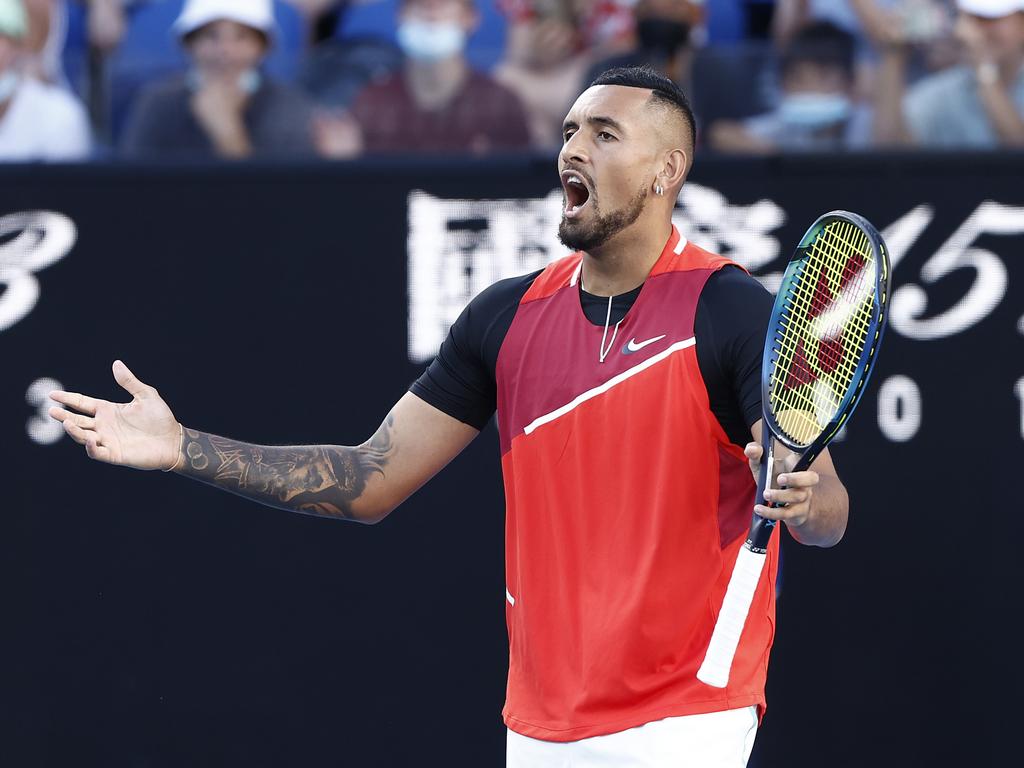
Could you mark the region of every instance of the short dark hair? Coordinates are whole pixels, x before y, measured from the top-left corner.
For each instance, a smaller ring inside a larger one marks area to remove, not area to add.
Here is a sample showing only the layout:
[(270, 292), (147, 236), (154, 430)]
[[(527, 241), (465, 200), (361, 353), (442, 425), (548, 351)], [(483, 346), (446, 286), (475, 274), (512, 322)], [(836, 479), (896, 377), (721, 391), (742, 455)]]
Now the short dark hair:
[(651, 100), (663, 103), (677, 110), (686, 122), (692, 144), (696, 145), (696, 120), (689, 101), (679, 85), (647, 64), (641, 66), (619, 67), (604, 71), (592, 82), (590, 86), (611, 85), (648, 89), (652, 91)]
[(796, 65), (802, 63), (809, 63), (823, 67), (832, 67), (842, 70), (849, 79), (853, 78), (855, 65), (856, 41), (852, 34), (828, 21), (816, 21), (801, 27), (781, 54), (780, 63), (780, 70), (783, 76)]

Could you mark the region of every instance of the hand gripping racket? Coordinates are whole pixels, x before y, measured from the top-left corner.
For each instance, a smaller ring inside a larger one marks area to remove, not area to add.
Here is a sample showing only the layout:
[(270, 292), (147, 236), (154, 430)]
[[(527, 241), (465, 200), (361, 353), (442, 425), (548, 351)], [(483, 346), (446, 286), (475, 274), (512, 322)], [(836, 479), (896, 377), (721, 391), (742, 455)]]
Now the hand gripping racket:
[[(820, 217), (805, 234), (786, 268), (772, 314), (765, 343), (762, 373), (762, 456), (755, 504), (765, 505), (764, 490), (772, 485), (775, 439), (800, 456), (792, 472), (805, 471), (849, 418), (860, 399), (872, 371), (883, 334), (891, 280), (889, 258), (880, 234), (860, 215), (835, 210)], [(696, 676), (704, 683), (721, 689), (727, 686), (736, 651), (764, 565), (768, 544), (776, 522), (754, 514), (749, 536), (740, 550), (704, 660)]]

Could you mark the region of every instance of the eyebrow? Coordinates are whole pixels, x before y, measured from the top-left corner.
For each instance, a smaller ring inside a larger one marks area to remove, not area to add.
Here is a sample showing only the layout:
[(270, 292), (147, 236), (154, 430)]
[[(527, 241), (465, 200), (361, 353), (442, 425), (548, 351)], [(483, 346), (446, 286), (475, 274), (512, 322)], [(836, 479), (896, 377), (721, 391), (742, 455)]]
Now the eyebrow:
[[(586, 119), (586, 122), (591, 125), (604, 125), (625, 134), (625, 130), (621, 123), (610, 117), (606, 116), (591, 116)], [(568, 120), (563, 123), (562, 128), (563, 132), (569, 128), (578, 128), (579, 126), (577, 122)]]

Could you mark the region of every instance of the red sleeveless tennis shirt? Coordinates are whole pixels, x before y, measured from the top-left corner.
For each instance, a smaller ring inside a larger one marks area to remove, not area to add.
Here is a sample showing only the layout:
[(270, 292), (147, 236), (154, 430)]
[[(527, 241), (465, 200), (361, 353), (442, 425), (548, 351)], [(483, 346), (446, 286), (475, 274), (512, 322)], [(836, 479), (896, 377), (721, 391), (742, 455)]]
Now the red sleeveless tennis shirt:
[(510, 648), (510, 666), (504, 718), (509, 729), (541, 740), (570, 741), (619, 731), (667, 717), (757, 705), (763, 712), (766, 669), (774, 632), (774, 581), (777, 569), (777, 533), (738, 649), (727, 689), (711, 688), (696, 679), (739, 549), (748, 530), (755, 488), (743, 451), (731, 444), (710, 409), (695, 353), (694, 320), (698, 298), (708, 276), (731, 261), (687, 243), (675, 230), (620, 326), (603, 364), (599, 360), (604, 327), (591, 324), (582, 313), (577, 283), (583, 256), (577, 253), (550, 264), (523, 296), (497, 359), (498, 420), (506, 498), (506, 611)]

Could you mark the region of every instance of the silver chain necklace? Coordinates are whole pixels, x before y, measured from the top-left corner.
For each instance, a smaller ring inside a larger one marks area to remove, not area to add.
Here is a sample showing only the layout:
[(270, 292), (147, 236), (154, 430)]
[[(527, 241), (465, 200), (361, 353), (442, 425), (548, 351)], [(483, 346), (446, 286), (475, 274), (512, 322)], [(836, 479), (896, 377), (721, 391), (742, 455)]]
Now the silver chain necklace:
[[(610, 319), (612, 307), (613, 296), (609, 296), (605, 325), (599, 352), (599, 363), (605, 362), (606, 357), (613, 347), (619, 326), (623, 320), (621, 318), (615, 325), (611, 337), (606, 348), (605, 343), (607, 339), (610, 324)], [(582, 291), (586, 292), (586, 290), (581, 272), (580, 277), (580, 286)]]

